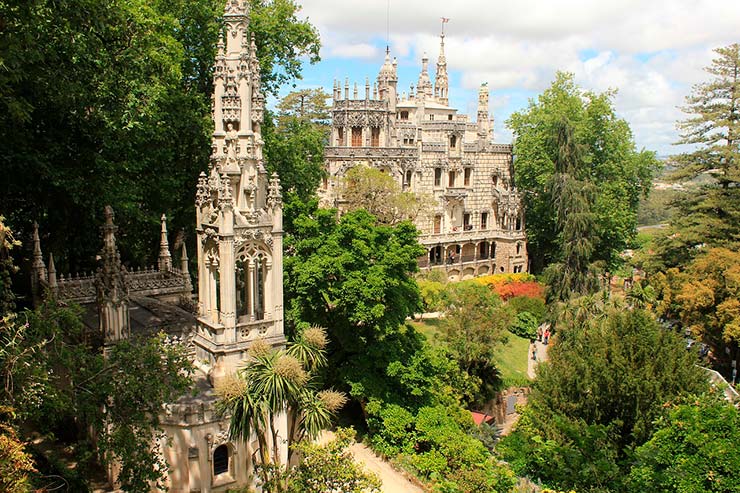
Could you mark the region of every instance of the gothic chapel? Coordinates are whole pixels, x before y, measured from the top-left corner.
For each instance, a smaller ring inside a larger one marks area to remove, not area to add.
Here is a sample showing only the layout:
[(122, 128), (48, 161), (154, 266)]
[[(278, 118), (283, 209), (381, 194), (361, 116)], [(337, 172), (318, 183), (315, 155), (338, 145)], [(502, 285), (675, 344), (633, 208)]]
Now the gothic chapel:
[[(197, 269), (197, 308), (192, 307), (192, 293), (187, 254), (183, 244), (179, 267), (173, 265), (167, 238), (166, 218), (162, 215), (162, 233), (158, 266), (130, 271), (123, 266), (117, 248), (113, 209), (106, 207), (100, 268), (93, 274), (57, 275), (52, 256), (44, 263), (37, 229), (34, 236), (34, 256), (32, 278), (36, 302), (45, 291), (59, 299), (79, 303), (85, 309), (84, 324), (101, 335), (105, 346), (135, 334), (165, 332), (171, 340), (188, 344), (196, 368), (194, 393), (166, 406), (161, 422), (168, 439), (159, 444), (169, 467), (167, 490), (174, 493), (221, 492), (249, 485), (256, 444), (230, 441), (227, 420), (215, 413), (216, 387), (243, 364), (252, 341), (262, 339), (276, 347), (284, 345), (282, 273), (282, 206), (280, 182), (276, 174), (268, 176), (263, 163), (261, 127), (264, 104), (254, 36), (250, 34), (247, 0), (228, 0), (225, 8), (223, 33), (219, 41), (214, 73), (212, 156), (208, 173), (200, 174), (196, 193)], [(283, 415), (279, 438), (287, 441), (287, 418)], [(108, 473), (115, 483), (115, 466)]]

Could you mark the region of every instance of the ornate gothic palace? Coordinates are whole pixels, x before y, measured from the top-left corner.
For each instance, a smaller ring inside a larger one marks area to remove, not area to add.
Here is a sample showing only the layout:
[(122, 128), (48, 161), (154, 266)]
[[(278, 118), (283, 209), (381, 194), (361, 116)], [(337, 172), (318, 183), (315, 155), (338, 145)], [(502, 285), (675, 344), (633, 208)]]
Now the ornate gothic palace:
[(418, 260), (422, 270), (443, 270), (449, 280), (467, 279), (482, 274), (527, 271), (528, 265), (523, 210), (513, 180), (512, 145), (493, 143), (493, 123), (489, 116), (489, 89), (485, 83), (480, 88), (476, 123), (449, 106), (447, 66), (442, 33), (434, 84), (428, 70), (428, 59), (425, 54), (416, 88), (412, 84), (409, 93), (398, 94), (397, 64), (388, 51), (373, 88), (366, 80), (363, 97), (359, 97), (356, 83), (350, 96), (350, 83), (345, 82), (343, 92), (340, 83), (334, 83), (330, 145), (325, 150), (325, 165), (329, 178), (319, 192), (325, 205), (347, 208), (342, 197), (342, 179), (350, 168), (357, 166), (372, 166), (393, 176), (404, 190), (433, 197), (434, 208), (415, 221), (428, 254)]

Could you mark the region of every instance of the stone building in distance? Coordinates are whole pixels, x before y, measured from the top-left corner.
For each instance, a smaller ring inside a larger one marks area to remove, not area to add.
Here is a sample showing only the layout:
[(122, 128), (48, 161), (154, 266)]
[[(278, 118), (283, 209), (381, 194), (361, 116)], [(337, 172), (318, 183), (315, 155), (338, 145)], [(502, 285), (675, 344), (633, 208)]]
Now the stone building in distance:
[(448, 81), (443, 32), (433, 84), (428, 68), (428, 59), (425, 54), (416, 88), (412, 83), (408, 93), (399, 94), (396, 60), (391, 61), (389, 49), (373, 87), (366, 80), (363, 98), (356, 83), (351, 91), (349, 84), (334, 83), (330, 142), (325, 151), (325, 167), (329, 177), (319, 191), (323, 205), (346, 209), (342, 196), (342, 181), (349, 169), (358, 166), (371, 166), (393, 176), (404, 190), (433, 197), (434, 208), (416, 219), (420, 243), (426, 247), (428, 253), (419, 259), (421, 270), (443, 270), (449, 280), (459, 280), (492, 273), (511, 273), (528, 271), (528, 264), (523, 209), (513, 181), (512, 145), (493, 143), (493, 122), (489, 115), (489, 88), (481, 84), (476, 123), (449, 106)]

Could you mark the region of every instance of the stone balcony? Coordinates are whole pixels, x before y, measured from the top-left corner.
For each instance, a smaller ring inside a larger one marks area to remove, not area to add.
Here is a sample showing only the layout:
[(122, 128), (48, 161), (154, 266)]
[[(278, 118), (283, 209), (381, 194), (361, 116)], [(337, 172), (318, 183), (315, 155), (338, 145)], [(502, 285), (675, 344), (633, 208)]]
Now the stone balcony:
[(414, 159), (419, 155), (416, 147), (410, 148), (364, 147), (326, 147), (324, 154), (325, 158), (387, 158), (393, 158)]
[(419, 237), (419, 241), (422, 245), (431, 246), (438, 244), (463, 243), (487, 240), (495, 240), (497, 239), (514, 241), (519, 240), (525, 241), (526, 237), (525, 231), (514, 231), (498, 229), (474, 229), (466, 230), (462, 227), (456, 230), (438, 233), (420, 233)]

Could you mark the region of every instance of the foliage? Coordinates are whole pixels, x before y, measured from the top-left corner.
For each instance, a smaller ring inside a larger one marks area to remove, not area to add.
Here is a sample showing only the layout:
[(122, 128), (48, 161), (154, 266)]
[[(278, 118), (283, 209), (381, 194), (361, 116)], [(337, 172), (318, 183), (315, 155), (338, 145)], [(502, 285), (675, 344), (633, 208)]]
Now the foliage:
[(554, 206), (556, 214), (556, 224), (561, 244), (561, 256), (546, 268), (544, 275), (547, 286), (547, 301), (565, 301), (573, 297), (591, 294), (598, 290), (598, 271), (593, 262), (595, 242), (595, 225), (596, 217), (594, 213), (595, 189), (593, 184), (579, 177), (583, 172), (583, 146), (575, 142), (573, 124), (565, 118), (555, 124), (557, 153), (554, 162), (555, 170), (548, 183), (551, 202)]
[(629, 450), (648, 441), (654, 429), (654, 422), (664, 411), (663, 404), (679, 395), (702, 391), (707, 388), (706, 377), (695, 365), (693, 356), (685, 351), (683, 342), (676, 334), (662, 329), (651, 315), (641, 309), (625, 310), (619, 305), (604, 305), (585, 299), (571, 303), (561, 315), (562, 321), (556, 342), (549, 349), (549, 362), (540, 364), (528, 403), (514, 432), (499, 442), (498, 450), (519, 474), (540, 478), (547, 486), (580, 491), (620, 491), (620, 483), (629, 466)]
[(322, 88), (310, 88), (290, 92), (278, 103), (276, 107), (278, 111), (279, 118), (296, 118), (302, 121), (306, 121), (323, 126), (328, 127), (330, 116), (330, 109), (328, 101), (331, 96)]
[(692, 151), (677, 156), (678, 167), (673, 176), (679, 178), (692, 178), (704, 173), (712, 173), (719, 181), (720, 185), (725, 187), (740, 180), (740, 147), (738, 147), (740, 136), (740, 44), (736, 43), (725, 47), (714, 49), (717, 56), (705, 71), (712, 76), (711, 80), (694, 86), (691, 93), (686, 99), (686, 106), (682, 108), (684, 112), (693, 116), (677, 124), (682, 133), (680, 144), (700, 144)]
[(263, 137), (265, 144), (265, 155), (268, 172), (277, 172), (281, 180), (281, 185), (284, 191), (294, 193), (302, 200), (307, 200), (315, 194), (323, 174), (323, 149), (326, 143), (328, 130), (324, 127), (292, 116), (282, 116), (276, 119), (271, 112), (266, 111), (265, 121), (262, 127)]
[(446, 288), (445, 284), (441, 282), (422, 279), (417, 280), (418, 284), (423, 306), (424, 312), (432, 312), (436, 311), (441, 307), (443, 295)]
[[(192, 195), (199, 172), (206, 169), (210, 153), (212, 69), (224, 0), (109, 0), (32, 1), (12, 0), (0, 3), (0, 16), (3, 20), (3, 42), (0, 47), (0, 147), (4, 150), (0, 158), (4, 178), (0, 183), (0, 210), (17, 229), (20, 238), (30, 236), (32, 219), (38, 220), (47, 248), (55, 253), (59, 271), (78, 272), (92, 268), (96, 252), (100, 210), (109, 203), (117, 212), (122, 256), (144, 266), (155, 257), (160, 214), (167, 212), (171, 232), (186, 229), (192, 239), (194, 210)], [(297, 19), (298, 7), (292, 0), (251, 1), (251, 30), (255, 33), (263, 87), (269, 93), (276, 93), (278, 86), (299, 76), (302, 59), (318, 60), (318, 32), (305, 20)]]
[(388, 381), (388, 365), (395, 361), (407, 363), (422, 349), (423, 338), (404, 325), (406, 317), (418, 311), (420, 304), (419, 288), (411, 275), (418, 269), (416, 258), (425, 251), (416, 241), (417, 232), (413, 225), (406, 222), (393, 226), (378, 224), (374, 217), (361, 210), (347, 213), (338, 221), (334, 210), (319, 209), (315, 201), (309, 203), (295, 203), (286, 209), (286, 230), (293, 232), (286, 238), (285, 279), (285, 297), (288, 302), (286, 316), (294, 328), (308, 323), (326, 326), (330, 338), (329, 357), (333, 372), (327, 376), (332, 382), (348, 387), (353, 395), (360, 400), (390, 392), (395, 383)]
[(617, 117), (612, 102), (613, 92), (598, 94), (582, 90), (575, 85), (573, 74), (558, 73), (552, 85), (535, 100), (531, 100), (527, 109), (513, 114), (506, 124), (515, 132), (515, 167), (516, 185), (522, 193), (527, 219), (528, 247), (533, 261), (531, 270), (538, 272), (551, 263), (561, 260), (566, 243), (561, 236), (562, 228), (558, 226), (556, 205), (553, 201), (552, 188), (558, 154), (557, 127), (564, 118), (573, 126), (573, 141), (581, 150), (582, 160), (573, 178), (598, 186), (593, 195), (594, 228), (590, 235), (593, 249), (592, 261), (603, 261), (611, 265), (619, 262), (618, 255), (627, 245), (635, 232), (636, 214), (640, 196), (648, 192), (652, 176), (657, 164), (653, 153), (636, 150), (631, 131), (626, 121)]
[(333, 439), (325, 444), (316, 444), (309, 442), (300, 442), (292, 447), (300, 453), (300, 461), (296, 469), (291, 472), (289, 479), (289, 492), (296, 493), (323, 493), (329, 491), (339, 491), (349, 493), (379, 493), (382, 484), (379, 478), (371, 472), (365, 472), (354, 460), (352, 453), (348, 450), (353, 441), (355, 431), (350, 428), (338, 428)]
[[(2, 354), (2, 365), (5, 399), (17, 409), (18, 419), (43, 432), (62, 432), (82, 449), (89, 447), (90, 431), (96, 432), (95, 446), (104, 462), (115, 461), (120, 467), (119, 480), (124, 491), (140, 491), (162, 480), (166, 467), (152, 441), (163, 436), (159, 424), (159, 413), (164, 403), (173, 401), (189, 388), (191, 367), (183, 348), (175, 344), (166, 344), (163, 336), (122, 341), (110, 347), (105, 357), (81, 322), (79, 310), (61, 307), (49, 302), (33, 312), (24, 312), (23, 317), (29, 322), (21, 324), (15, 319), (5, 319), (2, 328), (3, 341), (6, 345)], [(82, 461), (77, 468), (83, 471), (89, 465)]]
[[(507, 328), (511, 323), (513, 316), (510, 309), (493, 293), (486, 287), (476, 283), (462, 282), (449, 284), (443, 295), (444, 316), (440, 325), (444, 339), (453, 357), (467, 375), (489, 386), (495, 380), (497, 373), (495, 366), (496, 352), (500, 345), (506, 342)], [(490, 396), (490, 388), (477, 396), (478, 400), (483, 401)]]
[(13, 310), (15, 306), (14, 302), (15, 298), (12, 288), (12, 275), (17, 269), (14, 265), (10, 252), (15, 247), (20, 246), (20, 242), (16, 240), (12, 231), (5, 223), (4, 217), (0, 214), (0, 317), (4, 317), (8, 313)]
[[(266, 341), (256, 341), (250, 348), (250, 359), (234, 378), (228, 379), (217, 388), (220, 397), (219, 406), (223, 413), (230, 415), (230, 434), (233, 439), (249, 440), (255, 435), (259, 445), (256, 468), (265, 488), (271, 491), (286, 491), (287, 483), (281, 458), (280, 446), (281, 440), (278, 435), (278, 417), (288, 409), (289, 419), (288, 435), (292, 440), (299, 441), (306, 437), (315, 439), (323, 429), (327, 428), (335, 414), (346, 402), (344, 395), (333, 391), (319, 391), (316, 371), (326, 364), (324, 352), (327, 340), (325, 330), (319, 327), (310, 327), (301, 331), (285, 350), (272, 349)], [(289, 449), (289, 460), (294, 449)]]
[(527, 312), (533, 315), (539, 324), (545, 321), (545, 316), (548, 311), (543, 298), (539, 297), (521, 296), (516, 296), (507, 300), (507, 304), (514, 312), (517, 315), (523, 312)]
[(529, 312), (525, 311), (517, 314), (512, 324), (510, 325), (509, 330), (516, 335), (531, 340), (535, 340), (537, 336), (537, 329), (539, 324), (536, 316)]
[(29, 475), (35, 472), (33, 461), (24, 448), (23, 442), (19, 439), (15, 430), (11, 423), (15, 420), (14, 412), (12, 408), (0, 406), (0, 491), (7, 493), (25, 493), (30, 492)]
[(396, 224), (402, 221), (415, 221), (421, 217), (429, 210), (432, 199), (428, 196), (409, 191), (402, 191), (400, 186), (396, 179), (390, 174), (378, 169), (366, 166), (356, 166), (349, 170), (343, 180), (341, 196), (346, 202), (346, 206), (349, 210), (364, 209), (378, 219), (382, 224)]
[(507, 273), (503, 274), (496, 274), (475, 278), (473, 282), (487, 286), (499, 296), (502, 300), (506, 301), (515, 297), (544, 298), (544, 287), (536, 281), (535, 277), (527, 273)]
[(661, 418), (656, 424), (657, 429), (651, 439), (636, 450), (636, 463), (631, 469), (629, 481), (631, 491), (647, 493), (669, 491), (698, 493), (738, 491), (740, 483), (740, 462), (735, 449), (740, 440), (740, 411), (732, 405), (715, 397), (701, 397), (696, 399), (688, 399), (672, 404), (667, 416)]
[(667, 319), (676, 319), (698, 339), (712, 347), (717, 358), (723, 358), (723, 346), (731, 347), (740, 341), (740, 253), (726, 248), (710, 248), (700, 254), (682, 270), (672, 268), (654, 275), (650, 279), (650, 288), (654, 289), (656, 299), (656, 311)]
[(368, 423), (372, 434), (371, 443), (380, 453), (393, 457), (398, 456), (409, 464), (420, 477), (432, 483), (435, 491), (444, 492), (509, 491), (515, 482), (512, 472), (493, 460), (482, 442), (470, 435), (473, 429), (472, 419), (469, 412), (456, 406), (444, 406), (422, 407), (415, 415), (397, 405), (381, 405), (376, 403), (368, 407), (369, 416)]

